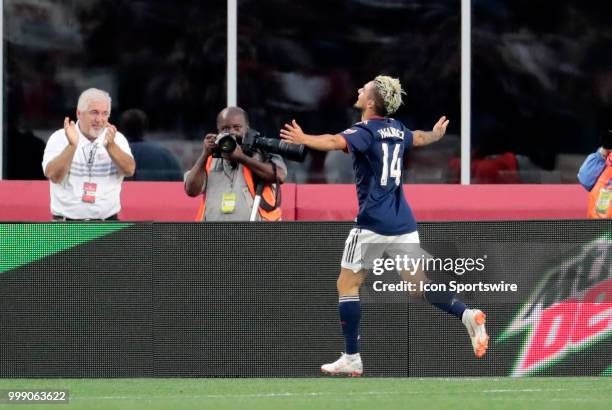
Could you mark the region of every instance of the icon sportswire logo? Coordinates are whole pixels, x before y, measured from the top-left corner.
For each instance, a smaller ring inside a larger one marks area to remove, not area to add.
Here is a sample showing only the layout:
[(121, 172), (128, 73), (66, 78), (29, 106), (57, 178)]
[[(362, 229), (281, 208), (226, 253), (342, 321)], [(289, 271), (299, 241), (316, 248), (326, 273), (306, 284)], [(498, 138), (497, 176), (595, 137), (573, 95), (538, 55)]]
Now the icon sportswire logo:
[(511, 375), (516, 376), (528, 375), (553, 365), (568, 355), (602, 341), (612, 335), (612, 236), (606, 235), (584, 246), (577, 255), (548, 271), (514, 319), (507, 327), (497, 341), (502, 341), (517, 333), (527, 331), (526, 340), (518, 357)]

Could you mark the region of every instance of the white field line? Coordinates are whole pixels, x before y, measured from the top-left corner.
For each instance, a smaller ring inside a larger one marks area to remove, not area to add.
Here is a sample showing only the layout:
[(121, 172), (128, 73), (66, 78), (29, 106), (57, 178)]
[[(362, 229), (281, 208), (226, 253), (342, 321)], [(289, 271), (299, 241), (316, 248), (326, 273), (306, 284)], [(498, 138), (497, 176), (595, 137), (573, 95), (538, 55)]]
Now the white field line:
[[(134, 396), (85, 396), (79, 397), (71, 396), (69, 401), (92, 400), (141, 400), (164, 399), (174, 400), (179, 399), (240, 399), (261, 398), (304, 397), (337, 396), (338, 392), (272, 392), (268, 393), (238, 394), (213, 394), (191, 395), (156, 395)], [(518, 388), (516, 389), (498, 389), (476, 390), (468, 391), (471, 393), (483, 393), (487, 394), (506, 393), (527, 393), (556, 392), (569, 391), (569, 389), (557, 388), (551, 389), (541, 388)], [(345, 393), (351, 396), (371, 396), (394, 395), (417, 395), (430, 394), (431, 392), (423, 390), (422, 391), (410, 390), (399, 390), (397, 391), (375, 391), (353, 392)], [(571, 389), (574, 390), (589, 391), (594, 389)]]
[[(215, 399), (219, 398), (223, 399), (228, 398), (256, 398), (279, 397), (302, 397), (325, 396), (335, 396), (339, 394), (335, 392), (307, 392), (301, 393), (283, 392), (277, 393), (238, 394), (189, 395), (182, 395), (142, 396), (91, 396), (77, 397), (71, 396), (69, 400), (85, 400), (100, 399), (104, 400), (127, 399), (135, 399), (139, 400), (144, 399)], [(425, 394), (425, 391), (413, 391), (409, 392), (399, 391), (367, 391), (365, 392), (353, 392), (347, 393), (351, 396), (391, 395), (404, 394)]]
[(481, 392), (486, 393), (497, 393), (518, 392), (552, 392), (567, 391), (567, 389), (557, 388), (559, 389), (545, 389), (533, 388), (531, 389), (498, 389), (484, 390)]

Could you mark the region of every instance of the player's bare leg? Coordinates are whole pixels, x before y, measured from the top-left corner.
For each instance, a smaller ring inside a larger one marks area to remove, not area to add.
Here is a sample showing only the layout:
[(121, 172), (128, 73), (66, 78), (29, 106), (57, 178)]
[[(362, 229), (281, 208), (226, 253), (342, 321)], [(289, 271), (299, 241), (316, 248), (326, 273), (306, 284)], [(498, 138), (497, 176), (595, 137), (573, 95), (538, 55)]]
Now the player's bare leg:
[(342, 268), (338, 278), (337, 283), (337, 288), (339, 297), (350, 296), (359, 296), (359, 291), (365, 279), (366, 271), (353, 272), (352, 270), (346, 268)]
[(335, 375), (346, 375), (354, 377), (358, 377), (362, 375), (363, 371), (363, 367), (359, 351), (359, 325), (361, 314), (359, 299), (359, 290), (365, 278), (366, 271), (355, 272), (346, 268), (342, 268), (337, 281), (337, 288), (339, 296), (339, 312), (343, 334), (345, 339), (345, 351), (338, 360), (332, 363), (325, 364), (321, 367), (321, 371), (326, 374)]

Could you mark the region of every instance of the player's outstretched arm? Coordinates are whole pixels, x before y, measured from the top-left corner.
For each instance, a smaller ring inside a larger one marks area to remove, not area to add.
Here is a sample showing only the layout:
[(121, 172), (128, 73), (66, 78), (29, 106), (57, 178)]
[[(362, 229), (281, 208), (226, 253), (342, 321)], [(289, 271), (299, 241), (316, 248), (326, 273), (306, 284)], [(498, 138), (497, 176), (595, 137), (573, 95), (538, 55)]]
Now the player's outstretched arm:
[(437, 141), (442, 138), (445, 134), (449, 121), (445, 116), (442, 116), (434, 126), (432, 131), (427, 132), (425, 131), (417, 130), (413, 131), (413, 146), (422, 146), (430, 144)]
[(346, 147), (346, 141), (342, 136), (329, 134), (319, 135), (311, 135), (305, 134), (295, 120), (292, 120), (291, 124), (285, 124), (283, 129), (281, 129), (280, 134), (281, 138), (287, 142), (293, 144), (302, 144), (312, 149), (322, 151), (344, 150)]

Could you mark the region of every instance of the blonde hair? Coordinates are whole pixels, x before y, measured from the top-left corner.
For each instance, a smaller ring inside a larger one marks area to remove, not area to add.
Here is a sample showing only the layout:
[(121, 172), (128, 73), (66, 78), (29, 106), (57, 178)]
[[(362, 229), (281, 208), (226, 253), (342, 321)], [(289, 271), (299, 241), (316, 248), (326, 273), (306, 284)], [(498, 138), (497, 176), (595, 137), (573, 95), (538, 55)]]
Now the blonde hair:
[(374, 82), (375, 88), (382, 101), (385, 111), (386, 111), (385, 115), (390, 115), (397, 111), (402, 103), (402, 94), (405, 94), (401, 87), (399, 79), (384, 75), (375, 76)]
[(110, 112), (112, 100), (108, 92), (95, 88), (90, 88), (82, 92), (78, 100), (77, 108), (80, 112), (84, 112), (88, 110), (89, 104), (92, 101), (99, 101), (104, 100), (108, 101)]

